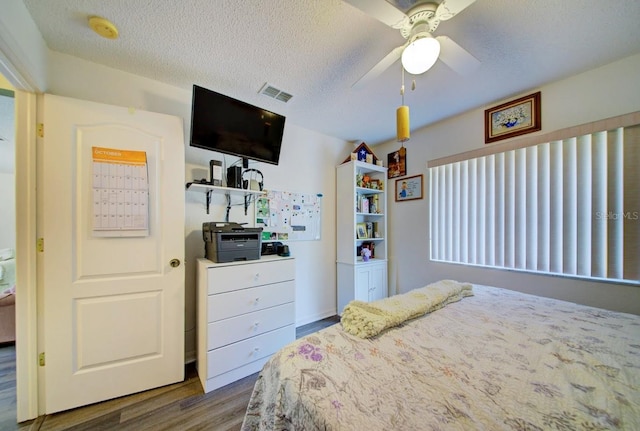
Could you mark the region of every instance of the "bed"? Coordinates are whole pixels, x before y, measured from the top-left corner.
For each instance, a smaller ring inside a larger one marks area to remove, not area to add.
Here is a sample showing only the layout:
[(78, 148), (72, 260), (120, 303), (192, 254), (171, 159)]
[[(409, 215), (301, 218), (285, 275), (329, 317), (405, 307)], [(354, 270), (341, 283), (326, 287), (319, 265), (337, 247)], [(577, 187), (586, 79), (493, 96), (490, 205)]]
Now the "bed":
[(368, 338), (350, 334), (339, 324), (297, 340), (273, 355), (259, 374), (242, 425), (243, 430), (598, 430), (610, 429), (640, 430), (640, 316), (614, 312), (488, 286), (472, 285), (472, 296), (457, 299)]

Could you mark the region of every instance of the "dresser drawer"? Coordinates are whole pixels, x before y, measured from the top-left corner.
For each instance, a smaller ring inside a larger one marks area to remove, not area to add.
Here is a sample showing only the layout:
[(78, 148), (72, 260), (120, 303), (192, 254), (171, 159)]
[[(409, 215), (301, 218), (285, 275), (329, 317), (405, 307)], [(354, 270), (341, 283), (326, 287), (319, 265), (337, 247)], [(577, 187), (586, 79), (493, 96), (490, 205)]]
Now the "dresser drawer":
[(212, 322), (264, 309), (294, 301), (295, 297), (295, 281), (287, 281), (287, 282), (272, 284), (213, 295), (208, 295), (208, 316), (209, 322)]
[(240, 367), (257, 360), (271, 355), (287, 344), (295, 339), (295, 325), (288, 326), (245, 340), (217, 349), (209, 351), (207, 355), (208, 369), (206, 378), (211, 378)]
[(254, 262), (237, 264), (225, 266), (212, 267), (208, 268), (208, 294), (214, 294), (237, 290), (238, 289), (270, 284), (286, 281), (294, 280), (295, 276), (295, 261), (292, 259), (284, 259), (282, 260), (259, 260)]
[(265, 333), (281, 327), (293, 324), (295, 321), (295, 304), (292, 302), (286, 304), (210, 323), (208, 326), (208, 350), (210, 350)]

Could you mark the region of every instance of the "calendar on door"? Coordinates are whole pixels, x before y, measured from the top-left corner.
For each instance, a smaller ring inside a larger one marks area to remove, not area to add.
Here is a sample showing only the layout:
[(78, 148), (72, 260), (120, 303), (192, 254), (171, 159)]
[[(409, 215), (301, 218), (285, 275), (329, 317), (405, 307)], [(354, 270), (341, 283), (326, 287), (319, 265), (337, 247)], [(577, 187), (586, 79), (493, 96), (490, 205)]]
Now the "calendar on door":
[(149, 236), (149, 185), (146, 152), (98, 147), (92, 147), (93, 167), (93, 235), (101, 237), (116, 236)]

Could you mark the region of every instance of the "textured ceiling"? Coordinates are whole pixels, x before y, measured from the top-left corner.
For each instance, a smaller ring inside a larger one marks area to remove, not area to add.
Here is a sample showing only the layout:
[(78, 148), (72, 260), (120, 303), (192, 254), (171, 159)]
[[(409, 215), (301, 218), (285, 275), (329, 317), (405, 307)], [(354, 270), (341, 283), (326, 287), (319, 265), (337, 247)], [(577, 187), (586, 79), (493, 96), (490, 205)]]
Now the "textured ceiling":
[[(282, 114), (292, 123), (347, 140), (362, 140), (373, 145), (395, 136), (395, 110), (401, 101), (399, 93), (401, 71), (399, 61), (363, 89), (355, 90), (350, 86), (394, 48), (405, 43), (399, 31), (390, 28), (341, 0), (53, 0), (23, 0), (50, 49), (190, 90), (194, 83)], [(460, 14), (440, 25), (434, 34), (449, 36), (481, 62), (481, 67), (468, 77), (459, 76), (440, 61), (428, 72), (416, 78), (417, 90), (406, 93), (405, 102), (411, 107), (411, 129), (416, 129), (448, 117), (535, 88), (539, 86), (640, 52), (640, 0), (478, 0)], [(115, 41), (100, 38), (87, 27), (87, 18), (92, 15), (104, 16), (117, 25), (121, 36)], [(287, 104), (257, 94), (266, 82), (294, 96)], [(413, 4), (411, 0), (396, 0), (395, 4)]]

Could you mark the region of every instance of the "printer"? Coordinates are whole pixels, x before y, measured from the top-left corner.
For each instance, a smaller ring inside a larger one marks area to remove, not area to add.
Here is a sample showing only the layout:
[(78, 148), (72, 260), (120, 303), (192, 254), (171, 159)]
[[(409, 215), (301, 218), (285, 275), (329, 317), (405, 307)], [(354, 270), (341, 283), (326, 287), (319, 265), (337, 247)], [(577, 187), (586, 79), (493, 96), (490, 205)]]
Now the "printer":
[(204, 222), (202, 228), (202, 232), (205, 243), (205, 258), (217, 263), (227, 262), (253, 260), (259, 259), (261, 254), (261, 246), (262, 228), (257, 228), (245, 227), (237, 223), (231, 222)]

